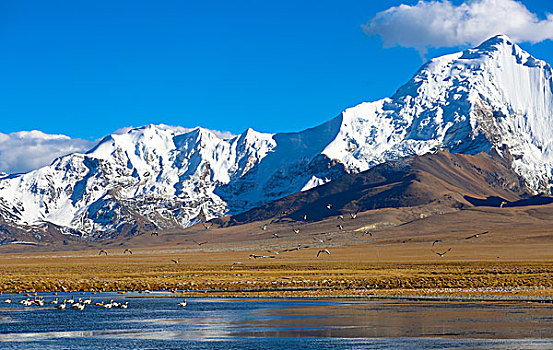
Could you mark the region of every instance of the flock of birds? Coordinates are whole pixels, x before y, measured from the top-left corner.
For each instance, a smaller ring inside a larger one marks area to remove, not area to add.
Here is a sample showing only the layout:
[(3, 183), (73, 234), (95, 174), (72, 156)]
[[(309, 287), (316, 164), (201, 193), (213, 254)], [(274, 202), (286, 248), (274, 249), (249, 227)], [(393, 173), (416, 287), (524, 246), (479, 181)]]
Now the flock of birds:
[[(287, 252), (295, 251), (312, 247), (310, 245), (300, 244), (298, 246), (277, 251), (268, 251), (272, 255), (249, 254), (249, 259), (276, 259), (276, 255)], [(270, 224), (282, 222), (282, 218), (290, 214), (291, 210), (282, 210), (279, 218), (258, 227), (263, 231), (267, 231)], [(343, 214), (339, 214), (335, 217), (338, 221), (337, 227), (339, 231), (344, 231), (344, 226), (346, 221)], [(450, 247), (442, 252), (431, 249), (432, 252), (442, 258), (453, 249)], [(291, 227), (293, 233), (296, 235), (300, 234), (301, 230), (298, 222), (294, 222)], [(474, 234), (465, 238), (467, 240), (477, 238), (490, 232), (486, 231)], [(316, 257), (320, 257), (321, 254), (332, 255), (328, 248), (318, 250)], [(209, 243), (207, 241), (199, 241), (192, 239), (185, 239), (199, 246)], [(204, 222), (202, 225), (207, 231), (213, 226), (213, 222)], [(349, 213), (351, 221), (357, 219), (359, 211)], [(372, 237), (373, 233), (369, 230), (360, 231), (364, 237), (366, 235)], [(238, 265), (244, 265), (238, 261), (232, 264), (230, 268), (232, 271)], [(98, 254), (108, 256), (108, 253), (105, 249), (101, 249)], [(333, 204), (329, 203), (325, 206), (329, 211), (333, 211)], [(432, 248), (438, 243), (444, 242), (440, 239), (432, 241)], [(134, 253), (129, 249), (125, 249), (124, 254), (132, 255)], [(313, 239), (322, 244), (326, 242), (319, 238), (313, 237)], [(280, 238), (279, 233), (272, 233), (271, 238)], [(305, 223), (308, 219), (308, 215), (304, 214), (301, 218)], [(159, 232), (153, 231), (150, 236), (159, 236)], [(175, 264), (179, 263), (180, 259), (172, 259), (171, 262)], [(411, 239), (401, 241), (405, 243)], [(327, 238), (327, 242), (333, 239)]]
[[(312, 247), (308, 245), (301, 245), (301, 244), (296, 247), (284, 249), (279, 251), (268, 251), (274, 254), (272, 255), (264, 255), (250, 254), (248, 259), (264, 259), (262, 258), (274, 259), (279, 254), (285, 252), (294, 251)], [(336, 226), (339, 231), (343, 231), (344, 227), (345, 219), (343, 214), (340, 214), (336, 217), (339, 222)], [(442, 252), (431, 249), (432, 252), (440, 257), (443, 257), (453, 249), (450, 247)], [(467, 240), (474, 239), (489, 233), (489, 231), (484, 231), (484, 232), (473, 234), (465, 238)], [(331, 255), (331, 252), (327, 249), (320, 249), (317, 253), (317, 258), (322, 254), (326, 254)], [(373, 234), (370, 230), (362, 230), (362, 236), (368, 235), (372, 238)], [(359, 211), (349, 213), (351, 219), (355, 220), (358, 216)], [(294, 225), (292, 229), (295, 235), (300, 233), (300, 228)], [(243, 262), (234, 262), (229, 269), (233, 270), (236, 265), (243, 265)], [(432, 248), (438, 243), (444, 242), (440, 239), (432, 241)], [(261, 230), (266, 231), (268, 227), (268, 223), (266, 223), (260, 226)], [(333, 211), (333, 205), (330, 203), (325, 206), (329, 211)], [(282, 211), (280, 216), (288, 215), (290, 211)], [(320, 243), (324, 243), (323, 239), (312, 237)], [(303, 214), (302, 219), (307, 222), (307, 214)], [(278, 234), (272, 233), (272, 238), (279, 238)], [(401, 241), (405, 243), (411, 239)], [(275, 221), (271, 221), (269, 224), (273, 223)], [(332, 238), (327, 239), (331, 240)]]
[[(489, 233), (489, 231), (485, 231), (483, 232), (474, 234), (469, 236), (464, 239), (467, 240), (468, 240), (480, 237), (481, 236)], [(432, 249), (430, 250), (434, 253), (440, 257), (444, 257), (448, 252), (452, 250), (452, 249), (450, 246), (448, 249), (443, 252), (439, 252)], [(440, 239), (438, 239), (433, 241), (432, 246), (433, 246), (438, 243), (440, 243), (443, 241)]]
[[(85, 299), (79, 298), (76, 300), (72, 295), (70, 299), (63, 299), (61, 300), (57, 297), (50, 301), (46, 302), (43, 296), (36, 296), (36, 292), (33, 299), (31, 299), (31, 295), (27, 294), (27, 298), (18, 301), (18, 303), (24, 306), (28, 307), (33, 306), (37, 306), (41, 307), (47, 305), (53, 305), (56, 309), (63, 310), (69, 307), (69, 308), (77, 310), (84, 310), (87, 305), (92, 305), (92, 297)], [(109, 309), (113, 308), (128, 309), (129, 302), (121, 303), (111, 300), (108, 302), (98, 302), (93, 305), (100, 306)], [(4, 304), (13, 304), (13, 298), (8, 298), (4, 300)]]
[[(68, 308), (83, 311), (87, 305), (92, 305), (97, 307), (101, 307), (105, 309), (128, 309), (129, 305), (129, 301), (123, 302), (125, 303), (115, 301), (112, 299), (108, 302), (102, 301), (92, 304), (92, 298), (90, 295), (88, 299), (77, 298), (77, 300), (72, 296), (68, 299), (63, 299), (61, 300), (57, 297), (51, 301), (46, 301), (43, 296), (37, 296), (37, 292), (32, 299), (30, 294), (26, 294), (26, 298), (16, 302), (26, 307), (36, 306), (41, 307), (48, 305), (52, 306), (59, 310), (64, 310)], [(12, 297), (3, 300), (4, 304), (12, 304), (16, 303)], [(187, 303), (185, 298), (182, 302), (176, 304), (182, 308), (186, 307)]]
[[(249, 254), (249, 259), (276, 259), (277, 255), (288, 252), (296, 251), (313, 247), (310, 245), (304, 244), (300, 244), (295, 247), (276, 251), (272, 250), (267, 251), (272, 255)], [(262, 231), (266, 231), (269, 225), (278, 222), (282, 222), (282, 218), (290, 213), (290, 210), (284, 210), (280, 212), (280, 217), (268, 223), (265, 223), (259, 227)], [(336, 226), (340, 231), (343, 231), (345, 222), (344, 215), (340, 214), (336, 217), (339, 222)], [(319, 249), (316, 255), (317, 258), (324, 254), (331, 255), (331, 251), (327, 248)], [(301, 230), (298, 223), (293, 223), (291, 227), (293, 233), (296, 235), (300, 234)], [(357, 219), (359, 211), (349, 213), (351, 219), (353, 220)], [(230, 270), (233, 270), (238, 265), (243, 265), (241, 261), (236, 261), (231, 265)], [(315, 237), (311, 238), (319, 243), (324, 244), (325, 240)], [(332, 211), (334, 206), (330, 203), (326, 205), (326, 209)], [(373, 236), (371, 232), (365, 229), (361, 234)], [(300, 217), (305, 223), (308, 219), (308, 215), (305, 214)], [(272, 233), (272, 238), (280, 238), (280, 236), (276, 233)], [(326, 239), (326, 241), (332, 240), (332, 237)]]

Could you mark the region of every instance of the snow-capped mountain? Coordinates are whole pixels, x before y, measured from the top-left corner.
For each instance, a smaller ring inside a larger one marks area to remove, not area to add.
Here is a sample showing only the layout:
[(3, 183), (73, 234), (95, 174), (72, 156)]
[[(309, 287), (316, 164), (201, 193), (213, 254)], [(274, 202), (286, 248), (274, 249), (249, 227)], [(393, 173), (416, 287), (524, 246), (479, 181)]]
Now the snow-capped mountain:
[[(423, 154), (438, 148), (446, 148), (454, 152), (473, 154), (483, 151), (488, 152), (493, 148), (512, 156), (514, 170), (525, 178), (530, 188), (536, 191), (546, 191), (550, 185), (549, 180), (553, 166), (553, 81), (551, 67), (543, 61), (537, 60), (502, 34), (486, 41), (476, 48), (436, 58), (424, 65), (409, 82), (400, 88), (393, 97), (370, 103), (364, 103), (343, 112), (341, 116), (343, 120), (339, 136), (322, 152), (331, 158), (343, 159), (346, 164), (360, 170), (410, 153)], [(346, 151), (350, 144), (357, 148), (350, 155)]]
[(444, 147), (456, 152), (473, 154), (494, 149), (511, 159), (514, 170), (526, 180), (529, 187), (536, 191), (547, 191), (553, 167), (553, 80), (550, 66), (526, 53), (505, 36), (495, 36), (476, 48), (434, 59), (423, 66), (410, 81), (399, 89), (392, 97), (347, 109), (339, 116), (317, 127), (296, 133), (265, 134), (250, 130), (226, 140), (205, 129), (197, 128), (189, 132), (177, 127), (150, 125), (107, 137), (85, 154), (76, 153), (56, 159), (51, 165), (25, 174), (0, 178), (0, 217), (12, 223), (34, 225), (49, 223), (65, 228), (67, 232), (103, 237), (119, 232), (133, 232), (166, 227), (187, 226), (198, 221), (240, 212), (293, 193), (314, 187), (351, 172), (363, 171), (383, 162), (415, 154), (424, 154)]
[(0, 180), (0, 214), (4, 220), (32, 226), (49, 223), (68, 228), (67, 232), (106, 237), (118, 232), (132, 232), (171, 227), (185, 227), (195, 222), (221, 216), (229, 212), (238, 212), (317, 184), (321, 181), (327, 181), (344, 173), (343, 167), (331, 164), (320, 152), (336, 133), (339, 126), (334, 121), (313, 129), (293, 134), (262, 134), (249, 129), (242, 134), (229, 139), (222, 139), (209, 130), (197, 128), (185, 133), (180, 127), (150, 125), (130, 130), (124, 134), (114, 134), (105, 138), (86, 154), (76, 153), (56, 159), (51, 165), (25, 174), (6, 177)]

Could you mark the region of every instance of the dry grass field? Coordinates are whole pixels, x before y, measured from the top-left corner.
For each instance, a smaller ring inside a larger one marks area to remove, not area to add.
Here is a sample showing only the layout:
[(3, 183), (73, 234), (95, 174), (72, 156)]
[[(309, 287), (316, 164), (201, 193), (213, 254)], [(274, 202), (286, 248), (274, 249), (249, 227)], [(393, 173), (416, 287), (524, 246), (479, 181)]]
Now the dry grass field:
[[(158, 236), (144, 235), (100, 243), (85, 243), (69, 247), (2, 247), (0, 258), (0, 291), (7, 292), (142, 290), (176, 290), (191, 295), (279, 296), (353, 295), (404, 293), (455, 293), (541, 295), (553, 296), (553, 205), (531, 207), (505, 208), (473, 208), (466, 210), (448, 210), (437, 208), (384, 209), (360, 213), (357, 218), (333, 218), (314, 223), (281, 223), (268, 225), (266, 230), (261, 230), (262, 222), (233, 227), (204, 229), (201, 225), (180, 232), (160, 232)], [(269, 256), (265, 258), (251, 258), (250, 254)], [(99, 255), (100, 248), (106, 250), (108, 255)], [(434, 252), (442, 253), (451, 248), (442, 258)], [(330, 253), (316, 254), (326, 248)], [(488, 231), (477, 237), (468, 237)], [(299, 227), (299, 233), (292, 232)]]

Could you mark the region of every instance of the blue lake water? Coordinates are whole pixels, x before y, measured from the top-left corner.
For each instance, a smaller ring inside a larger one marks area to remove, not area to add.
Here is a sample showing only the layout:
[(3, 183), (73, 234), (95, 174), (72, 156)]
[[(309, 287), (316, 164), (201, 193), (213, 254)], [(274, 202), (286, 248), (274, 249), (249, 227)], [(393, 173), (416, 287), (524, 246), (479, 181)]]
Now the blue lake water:
[[(183, 299), (143, 297), (138, 294), (103, 293), (92, 296), (93, 303), (113, 299), (119, 302), (129, 301), (129, 309), (106, 309), (92, 304), (82, 311), (70, 309), (58, 310), (52, 305), (26, 307), (17, 303), (24, 296), (4, 294), (1, 301), (13, 295), (14, 304), (0, 304), (0, 349), (250, 349), (443, 349), (534, 349), (553, 348), (553, 305), (534, 303), (418, 302), (337, 299), (229, 299), (201, 298), (189, 299), (185, 309), (176, 304)], [(42, 294), (47, 302), (55, 297), (50, 294)], [(59, 293), (58, 298), (69, 298), (69, 294)], [(90, 295), (72, 294), (85, 299)]]

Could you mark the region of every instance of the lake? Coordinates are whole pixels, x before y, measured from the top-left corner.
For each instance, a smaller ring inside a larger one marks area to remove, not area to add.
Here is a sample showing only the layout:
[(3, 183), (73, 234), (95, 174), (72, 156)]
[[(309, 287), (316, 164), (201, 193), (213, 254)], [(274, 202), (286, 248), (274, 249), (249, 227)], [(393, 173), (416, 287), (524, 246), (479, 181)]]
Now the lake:
[[(183, 299), (152, 297), (163, 293), (142, 294), (134, 293), (100, 293), (92, 296), (93, 302), (82, 311), (70, 309), (58, 310), (52, 305), (24, 307), (16, 302), (26, 297), (20, 295), (4, 294), (0, 301), (13, 296), (13, 304), (0, 303), (0, 349), (7, 349), (229, 349), (398, 349), (532, 349), (553, 348), (553, 305), (536, 303), (449, 302), (345, 299), (232, 299), (200, 298), (188, 299), (188, 304), (184, 309), (176, 304)], [(108, 301), (129, 302), (129, 309), (107, 309), (92, 304), (102, 301)], [(59, 293), (57, 298), (81, 297), (85, 299), (90, 295)], [(43, 293), (46, 303), (54, 298), (52, 294)]]

